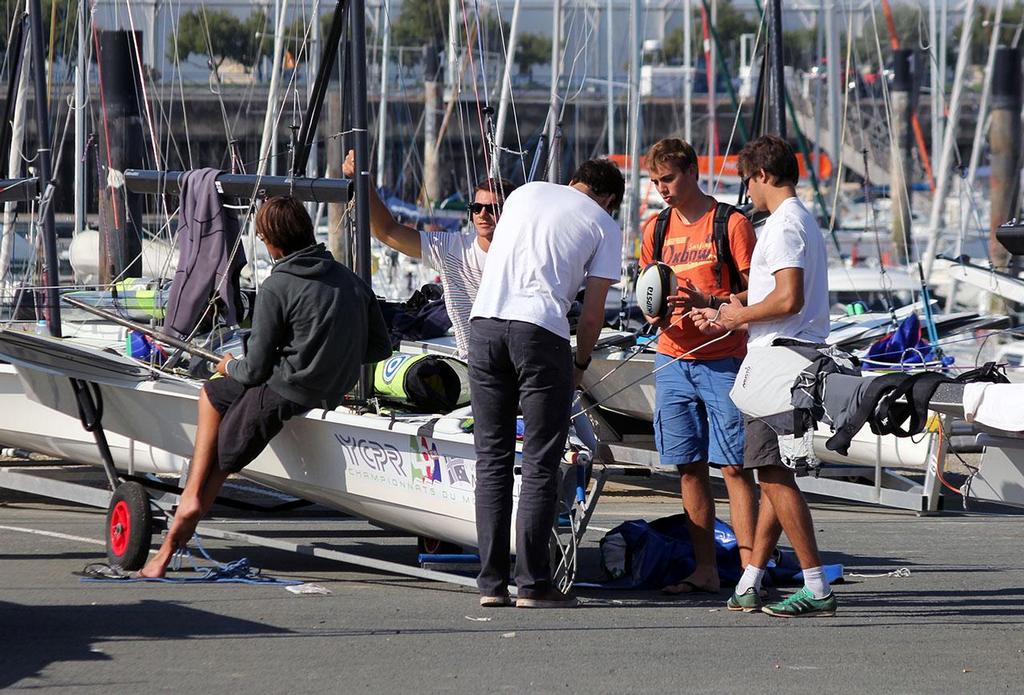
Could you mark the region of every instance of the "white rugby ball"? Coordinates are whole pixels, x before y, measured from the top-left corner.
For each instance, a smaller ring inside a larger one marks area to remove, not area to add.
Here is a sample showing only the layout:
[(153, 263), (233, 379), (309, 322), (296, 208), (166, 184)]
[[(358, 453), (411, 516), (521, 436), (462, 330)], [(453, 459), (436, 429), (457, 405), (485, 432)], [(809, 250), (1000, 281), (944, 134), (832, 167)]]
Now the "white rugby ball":
[(665, 318), (668, 314), (667, 297), (676, 294), (678, 288), (675, 273), (669, 265), (661, 262), (656, 262), (645, 267), (638, 276), (636, 284), (636, 295), (638, 304), (642, 312), (649, 318)]

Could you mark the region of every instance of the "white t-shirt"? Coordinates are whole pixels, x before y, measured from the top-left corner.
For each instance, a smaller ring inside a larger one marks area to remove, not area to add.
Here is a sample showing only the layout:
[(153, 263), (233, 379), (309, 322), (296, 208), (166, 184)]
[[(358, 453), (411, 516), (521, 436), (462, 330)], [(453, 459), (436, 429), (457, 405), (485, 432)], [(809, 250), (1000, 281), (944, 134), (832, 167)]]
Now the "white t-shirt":
[(786, 337), (822, 343), (828, 335), (830, 326), (828, 293), (827, 252), (821, 231), (813, 215), (794, 197), (786, 200), (769, 216), (757, 234), (757, 241), (752, 255), (748, 287), (748, 305), (759, 303), (775, 289), (774, 273), (785, 268), (803, 268), (804, 308), (798, 313), (779, 320), (749, 323), (748, 345), (768, 346), (777, 337)]
[(493, 318), (529, 322), (568, 340), (569, 326), (566, 316), (573, 300), (587, 277), (619, 279), (621, 264), (621, 230), (607, 212), (588, 196), (572, 187), (544, 182), (532, 182), (516, 189), (505, 202), (488, 255), (487, 267), (472, 312), (472, 317)]
[(446, 308), (452, 322), (459, 358), (467, 358), (470, 326), (470, 313), (479, 288), (487, 253), (478, 245), (476, 233), (454, 232), (428, 232), (420, 231), (421, 255), (424, 262), (437, 271), (441, 277)]

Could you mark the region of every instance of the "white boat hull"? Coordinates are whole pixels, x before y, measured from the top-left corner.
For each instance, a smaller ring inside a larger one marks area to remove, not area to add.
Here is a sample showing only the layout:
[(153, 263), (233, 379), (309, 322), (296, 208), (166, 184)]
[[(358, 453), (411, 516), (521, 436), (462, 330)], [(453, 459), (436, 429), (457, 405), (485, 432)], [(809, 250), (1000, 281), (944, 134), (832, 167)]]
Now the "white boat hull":
[[(57, 412), (29, 399), (14, 367), (0, 362), (0, 442), (3, 446), (31, 451), (74, 462), (102, 465), (102, 461), (93, 435), (84, 429), (78, 417)], [(110, 433), (107, 438), (116, 469), (129, 474), (152, 473), (164, 475), (179, 475), (188, 459), (114, 433)]]
[[(617, 348), (595, 351), (591, 368), (585, 372), (583, 383), (590, 400), (613, 412), (645, 422), (652, 422), (655, 409), (655, 378), (653, 374), (654, 353), (646, 352), (632, 357), (626, 364), (622, 363), (630, 353)], [(929, 433), (913, 438), (898, 438), (892, 435), (880, 436), (873, 434), (866, 425), (853, 438), (847, 457), (826, 449), (825, 442), (832, 436), (827, 427), (819, 427), (815, 434), (814, 449), (819, 459), (830, 464), (873, 467), (878, 464), (887, 468), (923, 468), (928, 465), (929, 457), (937, 443), (935, 433)], [(603, 378), (614, 370), (613, 375)]]
[[(315, 410), (287, 422), (283, 430), (240, 475), (287, 494), (317, 502), (364, 518), (378, 524), (470, 547), (476, 546), (474, 491), (475, 485), (475, 452), (472, 434), (459, 431), (457, 420), (423, 416), (386, 417), (373, 414), (361, 415), (343, 407), (333, 411)], [(79, 358), (67, 369), (98, 386), (104, 409), (104, 430), (142, 441), (180, 456), (190, 456), (195, 433), (199, 382), (173, 378), (148, 378), (138, 372), (138, 365), (120, 357), (45, 339), (55, 354), (75, 353), (80, 357), (92, 357), (91, 365)], [(78, 413), (70, 381), (50, 357), (31, 357), (26, 349), (12, 356), (9, 344), (2, 345), (6, 356), (17, 363), (18, 373), (30, 399), (67, 415)], [(516, 475), (513, 496), (514, 515), (520, 482)]]

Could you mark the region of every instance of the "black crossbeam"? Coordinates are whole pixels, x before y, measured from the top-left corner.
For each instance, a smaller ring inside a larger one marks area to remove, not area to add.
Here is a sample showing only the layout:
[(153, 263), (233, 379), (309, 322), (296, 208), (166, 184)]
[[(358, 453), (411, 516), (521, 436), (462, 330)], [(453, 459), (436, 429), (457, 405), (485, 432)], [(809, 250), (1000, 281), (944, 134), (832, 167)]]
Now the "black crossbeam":
[[(220, 194), (246, 199), (255, 197), (292, 196), (304, 202), (347, 203), (350, 197), (351, 180), (347, 179), (268, 176), (222, 173), (215, 179)], [(138, 170), (125, 170), (125, 184), (128, 190), (135, 193), (176, 195), (180, 193), (180, 182), (186, 172), (177, 171)]]

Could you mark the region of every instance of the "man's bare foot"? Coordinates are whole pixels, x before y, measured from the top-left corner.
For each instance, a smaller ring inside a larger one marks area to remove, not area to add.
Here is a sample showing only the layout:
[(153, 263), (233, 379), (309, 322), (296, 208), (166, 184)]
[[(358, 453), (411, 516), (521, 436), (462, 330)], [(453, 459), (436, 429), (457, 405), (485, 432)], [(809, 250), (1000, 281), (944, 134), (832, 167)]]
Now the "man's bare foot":
[(662, 589), (663, 594), (673, 595), (703, 593), (714, 594), (720, 593), (720, 581), (717, 574), (703, 575), (696, 572), (677, 584), (667, 586)]
[(163, 561), (159, 554), (151, 559), (144, 567), (137, 572), (137, 576), (141, 578), (161, 578), (165, 576), (167, 567), (171, 558)]
[(158, 553), (137, 573), (140, 578), (162, 578), (165, 574), (175, 551), (186, 544), (193, 534), (202, 514), (202, 505), (197, 495), (182, 494), (175, 512), (171, 527)]

